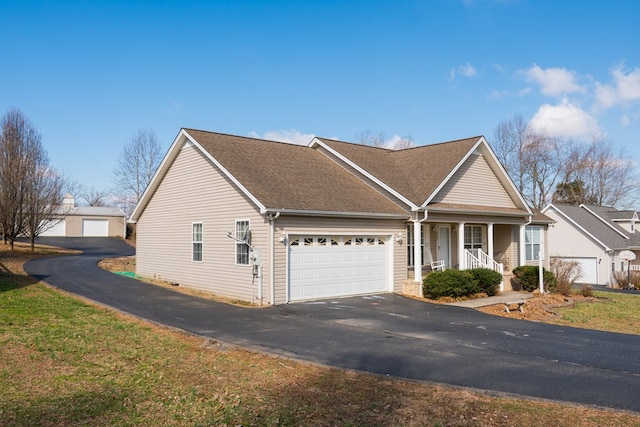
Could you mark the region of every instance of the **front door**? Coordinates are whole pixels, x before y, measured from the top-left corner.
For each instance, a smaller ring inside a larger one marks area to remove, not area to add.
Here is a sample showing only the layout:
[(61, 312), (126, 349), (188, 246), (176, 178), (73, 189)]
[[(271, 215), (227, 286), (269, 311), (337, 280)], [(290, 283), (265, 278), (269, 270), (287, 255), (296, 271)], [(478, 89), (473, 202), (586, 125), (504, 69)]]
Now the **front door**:
[(437, 241), (437, 260), (441, 260), (445, 261), (445, 265), (448, 269), (451, 267), (450, 262), (450, 228), (447, 226), (438, 226)]

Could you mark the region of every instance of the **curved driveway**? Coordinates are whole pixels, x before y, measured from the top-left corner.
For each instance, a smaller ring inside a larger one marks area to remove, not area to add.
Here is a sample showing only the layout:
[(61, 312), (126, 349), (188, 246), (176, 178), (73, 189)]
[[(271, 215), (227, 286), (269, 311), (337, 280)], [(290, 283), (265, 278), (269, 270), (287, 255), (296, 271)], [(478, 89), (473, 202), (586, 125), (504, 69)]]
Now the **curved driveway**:
[(29, 274), (52, 285), (136, 316), (225, 342), (289, 357), (339, 367), (410, 379), (431, 381), (451, 385), (635, 411), (640, 411), (640, 336), (599, 332), (495, 317), (471, 309), (425, 303), (391, 294), (330, 300), (254, 309), (232, 306), (190, 296), (103, 271), (96, 265), (101, 258), (133, 254), (134, 250), (120, 240), (104, 238), (43, 238), (38, 242), (84, 250), (82, 255), (35, 259), (24, 265)]

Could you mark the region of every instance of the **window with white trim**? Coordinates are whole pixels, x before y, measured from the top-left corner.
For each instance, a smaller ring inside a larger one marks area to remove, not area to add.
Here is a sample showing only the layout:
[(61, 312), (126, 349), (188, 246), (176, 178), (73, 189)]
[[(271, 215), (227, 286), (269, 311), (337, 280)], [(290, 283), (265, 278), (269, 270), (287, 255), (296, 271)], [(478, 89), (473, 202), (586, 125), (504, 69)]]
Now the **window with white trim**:
[(196, 223), (192, 223), (192, 261), (197, 262), (202, 262), (203, 258), (203, 223), (198, 222)]
[(249, 252), (250, 248), (249, 243), (250, 236), (249, 227), (249, 220), (239, 220), (235, 222), (236, 249), (236, 264), (241, 265), (249, 265)]
[(465, 249), (483, 249), (483, 242), (484, 244), (483, 235), (483, 226), (479, 225), (464, 225), (464, 245)]
[[(414, 266), (415, 254), (414, 249), (415, 244), (414, 233), (414, 229), (413, 224), (407, 224), (407, 254), (408, 266)], [(420, 226), (421, 232), (421, 265), (424, 265), (424, 246), (425, 242), (424, 231), (424, 227)]]
[(541, 240), (541, 226), (525, 226), (525, 245), (526, 261), (538, 261), (539, 259)]

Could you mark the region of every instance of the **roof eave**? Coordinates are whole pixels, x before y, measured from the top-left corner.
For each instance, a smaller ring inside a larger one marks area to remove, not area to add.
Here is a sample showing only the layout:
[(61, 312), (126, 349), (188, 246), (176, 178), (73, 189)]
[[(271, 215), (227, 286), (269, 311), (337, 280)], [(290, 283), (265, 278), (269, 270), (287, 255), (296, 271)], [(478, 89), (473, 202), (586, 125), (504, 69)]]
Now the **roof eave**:
[(479, 210), (464, 208), (445, 208), (431, 207), (427, 206), (426, 210), (430, 212), (450, 213), (461, 214), (486, 215), (494, 215), (516, 217), (529, 217), (533, 215), (525, 211), (517, 212), (508, 212), (497, 210), (484, 210), (486, 209)]
[(330, 211), (314, 210), (292, 209), (281, 208), (277, 209), (271, 208), (267, 208), (261, 213), (265, 214), (278, 213), (282, 215), (303, 216), (335, 217), (363, 218), (392, 219), (406, 219), (410, 217), (410, 214), (392, 213), (360, 212), (352, 212)]

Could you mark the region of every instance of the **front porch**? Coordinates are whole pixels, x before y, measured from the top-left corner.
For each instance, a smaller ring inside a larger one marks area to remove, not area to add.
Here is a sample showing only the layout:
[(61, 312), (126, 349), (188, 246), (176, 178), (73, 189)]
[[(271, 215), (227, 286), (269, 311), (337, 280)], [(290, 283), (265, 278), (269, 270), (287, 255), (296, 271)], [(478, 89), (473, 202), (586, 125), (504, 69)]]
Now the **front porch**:
[[(407, 225), (407, 239), (408, 279), (404, 287), (405, 293), (418, 296), (422, 295), (421, 282), (425, 275), (431, 272), (433, 263), (440, 262), (447, 268), (461, 269), (488, 268), (501, 274), (503, 279), (500, 285), (500, 292), (511, 291), (511, 270), (517, 266), (526, 263), (524, 243), (527, 239), (525, 235), (525, 224), (511, 224), (488, 222), (437, 222), (427, 223), (416, 221)], [(416, 269), (415, 259), (421, 260)]]

